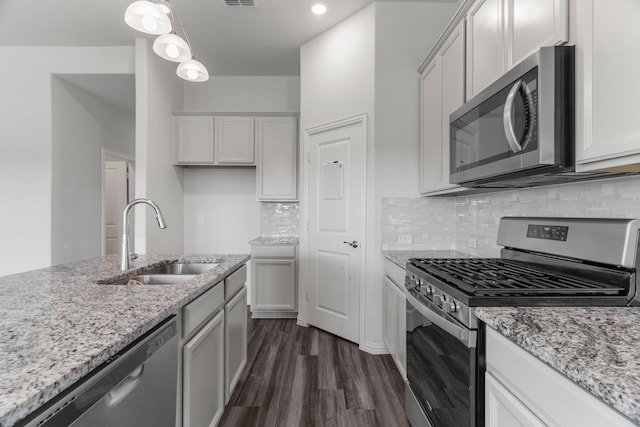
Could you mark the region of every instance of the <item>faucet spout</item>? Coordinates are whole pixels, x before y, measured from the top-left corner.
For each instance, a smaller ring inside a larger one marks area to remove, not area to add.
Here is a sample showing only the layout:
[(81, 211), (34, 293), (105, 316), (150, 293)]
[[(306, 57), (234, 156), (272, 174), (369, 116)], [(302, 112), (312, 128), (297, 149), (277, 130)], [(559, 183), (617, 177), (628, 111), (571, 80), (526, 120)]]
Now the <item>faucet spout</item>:
[(129, 269), (130, 263), (130, 259), (128, 235), (128, 214), (132, 207), (138, 204), (144, 204), (148, 205), (154, 209), (159, 228), (164, 229), (166, 228), (166, 223), (160, 209), (151, 199), (139, 198), (132, 201), (124, 208), (122, 225), (123, 229), (121, 249), (121, 270), (124, 271)]

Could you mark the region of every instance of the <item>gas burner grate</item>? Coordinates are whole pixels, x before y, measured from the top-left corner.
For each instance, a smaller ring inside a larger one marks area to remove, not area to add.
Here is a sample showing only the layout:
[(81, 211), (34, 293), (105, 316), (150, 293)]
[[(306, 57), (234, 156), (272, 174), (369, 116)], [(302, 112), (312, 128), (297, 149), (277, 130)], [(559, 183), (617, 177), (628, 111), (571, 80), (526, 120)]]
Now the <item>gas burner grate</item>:
[(521, 295), (569, 296), (598, 295), (619, 295), (625, 293), (625, 288), (614, 284), (586, 279), (582, 277), (554, 272), (520, 262), (502, 259), (488, 258), (440, 258), (438, 259), (412, 259), (411, 263), (421, 270), (458, 289), (470, 296)]

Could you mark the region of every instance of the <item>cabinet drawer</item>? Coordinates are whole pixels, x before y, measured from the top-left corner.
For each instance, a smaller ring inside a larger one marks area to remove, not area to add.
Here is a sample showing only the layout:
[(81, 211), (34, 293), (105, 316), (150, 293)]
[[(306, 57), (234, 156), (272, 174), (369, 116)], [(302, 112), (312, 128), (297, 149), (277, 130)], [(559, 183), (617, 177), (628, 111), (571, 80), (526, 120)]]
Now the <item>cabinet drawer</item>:
[(193, 301), (183, 308), (183, 336), (187, 337), (196, 330), (199, 326), (216, 312), (224, 303), (224, 287), (220, 281), (215, 286)]
[(253, 258), (296, 258), (296, 246), (292, 245), (287, 245), (285, 246), (252, 246), (251, 253)]
[(225, 279), (225, 296), (227, 300), (228, 300), (240, 290), (244, 285), (246, 281), (247, 276), (246, 272), (247, 268), (244, 264), (242, 267), (230, 275)]

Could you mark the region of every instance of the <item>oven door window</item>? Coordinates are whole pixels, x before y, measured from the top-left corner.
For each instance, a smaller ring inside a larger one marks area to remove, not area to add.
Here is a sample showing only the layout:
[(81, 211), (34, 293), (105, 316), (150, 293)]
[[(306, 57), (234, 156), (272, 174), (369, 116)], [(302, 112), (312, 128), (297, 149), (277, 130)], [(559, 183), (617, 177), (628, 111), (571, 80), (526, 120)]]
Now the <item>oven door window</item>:
[(434, 427), (466, 427), (475, 425), (475, 373), (477, 360), (475, 346), (470, 348), (464, 343), (425, 317), (408, 302), (407, 307), (407, 374), (410, 387), (418, 399), (425, 413)]

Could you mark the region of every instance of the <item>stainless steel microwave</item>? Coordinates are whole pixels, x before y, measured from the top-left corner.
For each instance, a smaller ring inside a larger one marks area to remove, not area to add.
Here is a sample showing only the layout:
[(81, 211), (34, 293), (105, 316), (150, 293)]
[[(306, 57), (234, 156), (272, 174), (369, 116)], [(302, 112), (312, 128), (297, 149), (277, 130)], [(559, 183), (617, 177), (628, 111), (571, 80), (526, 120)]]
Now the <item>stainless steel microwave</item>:
[(505, 187), (523, 187), (544, 184), (554, 179), (557, 175), (574, 172), (574, 46), (558, 46), (554, 47), (543, 47), (514, 67), (487, 88), (450, 115), (450, 182), (468, 187), (500, 188)]

